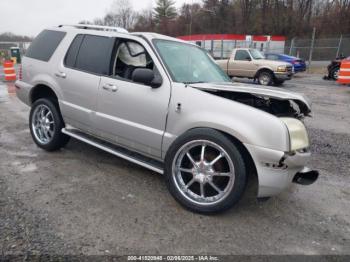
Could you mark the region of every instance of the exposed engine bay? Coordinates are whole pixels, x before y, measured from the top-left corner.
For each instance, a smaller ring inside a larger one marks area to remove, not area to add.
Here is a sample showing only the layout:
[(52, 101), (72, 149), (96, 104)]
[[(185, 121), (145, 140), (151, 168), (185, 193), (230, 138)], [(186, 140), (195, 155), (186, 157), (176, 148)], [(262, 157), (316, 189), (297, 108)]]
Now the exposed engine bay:
[(305, 114), (305, 109), (301, 108), (295, 101), (291, 100), (282, 100), (274, 98), (268, 97), (259, 96), (246, 93), (239, 93), (220, 91), (213, 92), (207, 91), (210, 93), (232, 100), (254, 107), (266, 112), (274, 115), (280, 117), (293, 117), (298, 119), (302, 119), (309, 114)]
[(304, 96), (300, 94), (272, 88), (261, 88), (250, 85), (245, 85), (234, 83), (228, 85), (218, 84), (197, 84), (191, 87), (193, 87), (212, 94), (248, 105), (279, 117), (292, 117), (301, 120), (306, 116), (310, 116), (311, 110), (310, 104)]

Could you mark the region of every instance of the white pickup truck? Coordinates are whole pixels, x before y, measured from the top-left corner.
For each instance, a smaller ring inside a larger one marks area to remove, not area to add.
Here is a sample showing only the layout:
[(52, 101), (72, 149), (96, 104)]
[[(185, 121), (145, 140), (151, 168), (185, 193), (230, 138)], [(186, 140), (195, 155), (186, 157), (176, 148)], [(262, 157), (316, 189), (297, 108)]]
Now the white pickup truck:
[(267, 60), (261, 52), (255, 49), (243, 48), (237, 48), (233, 50), (231, 56), (227, 59), (221, 60), (217, 60), (216, 63), (231, 77), (242, 77), (251, 78), (258, 81), (260, 85), (272, 85), (270, 84), (280, 85), (286, 80), (290, 80), (293, 74), (293, 68), (291, 64), (286, 62), (280, 61)]

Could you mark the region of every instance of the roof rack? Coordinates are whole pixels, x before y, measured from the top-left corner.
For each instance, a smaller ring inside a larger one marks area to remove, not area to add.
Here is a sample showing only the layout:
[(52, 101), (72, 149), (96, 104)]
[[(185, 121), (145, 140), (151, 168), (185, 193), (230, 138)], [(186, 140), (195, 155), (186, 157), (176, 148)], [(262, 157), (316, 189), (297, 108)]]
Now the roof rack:
[(124, 33), (129, 33), (126, 29), (119, 27), (101, 26), (97, 25), (83, 24), (75, 24), (71, 25), (60, 25), (57, 27), (72, 27), (80, 29), (88, 29), (93, 30), (106, 31), (110, 31)]

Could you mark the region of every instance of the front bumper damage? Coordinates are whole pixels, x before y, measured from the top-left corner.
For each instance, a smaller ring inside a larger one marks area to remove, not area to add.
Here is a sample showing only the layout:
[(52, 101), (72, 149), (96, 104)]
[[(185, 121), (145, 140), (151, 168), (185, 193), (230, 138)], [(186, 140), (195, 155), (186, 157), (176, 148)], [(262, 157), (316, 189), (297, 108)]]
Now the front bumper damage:
[(292, 182), (304, 185), (308, 185), (314, 183), (318, 177), (318, 172), (307, 168), (306, 165), (311, 155), (309, 151), (299, 151), (292, 154), (286, 154), (285, 152), (252, 145), (248, 144), (244, 144), (251, 155), (256, 166), (259, 184), (258, 193), (258, 198), (269, 197), (280, 193), (290, 186)]

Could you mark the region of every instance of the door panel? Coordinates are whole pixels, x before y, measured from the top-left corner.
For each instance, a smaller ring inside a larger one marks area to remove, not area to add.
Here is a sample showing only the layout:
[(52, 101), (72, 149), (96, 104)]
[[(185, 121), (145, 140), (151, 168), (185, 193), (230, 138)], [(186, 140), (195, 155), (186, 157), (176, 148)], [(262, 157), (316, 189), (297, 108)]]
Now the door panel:
[[(230, 62), (228, 67), (230, 74), (236, 76), (253, 77), (254, 75), (256, 66), (254, 64), (254, 60), (252, 60), (250, 55), (247, 50), (237, 50), (233, 55), (232, 53), (231, 61), (233, 62)], [(251, 60), (249, 62), (248, 58), (249, 59)]]
[[(142, 40), (136, 40), (129, 36), (129, 38), (117, 39), (112, 58), (113, 67), (110, 77), (101, 77), (98, 93), (97, 109), (94, 122), (98, 135), (120, 145), (147, 155), (152, 157), (161, 158), (161, 154), (162, 140), (166, 125), (166, 121), (170, 96), (170, 82), (167, 76), (155, 55), (148, 45)], [(138, 83), (132, 82), (132, 76), (135, 68), (147, 68), (153, 70), (156, 77), (162, 78), (162, 85), (158, 88), (154, 88)]]
[(98, 90), (101, 78), (100, 75), (108, 75), (111, 55), (114, 43), (114, 39), (107, 37), (89, 35), (81, 34), (77, 34), (72, 42), (63, 61), (59, 66), (55, 75), (62, 91), (63, 98), (60, 102), (61, 109), (66, 123), (91, 133), (94, 131), (93, 115), (96, 109)]
[(57, 77), (57, 81), (61, 88), (64, 100), (60, 101), (60, 107), (66, 123), (86, 131), (91, 132), (93, 131), (92, 126), (92, 114), (96, 107), (98, 89), (101, 77), (91, 74), (63, 67), (58, 70), (65, 74), (65, 78)]
[[(112, 141), (132, 149), (157, 157), (161, 157), (161, 148), (162, 138), (165, 128), (168, 105), (170, 94), (169, 88), (164, 86), (154, 89), (150, 87), (135, 83), (106, 77), (102, 77), (99, 89), (97, 110), (96, 115), (96, 125), (99, 136), (105, 137)], [(112, 91), (113, 86), (118, 90)]]

